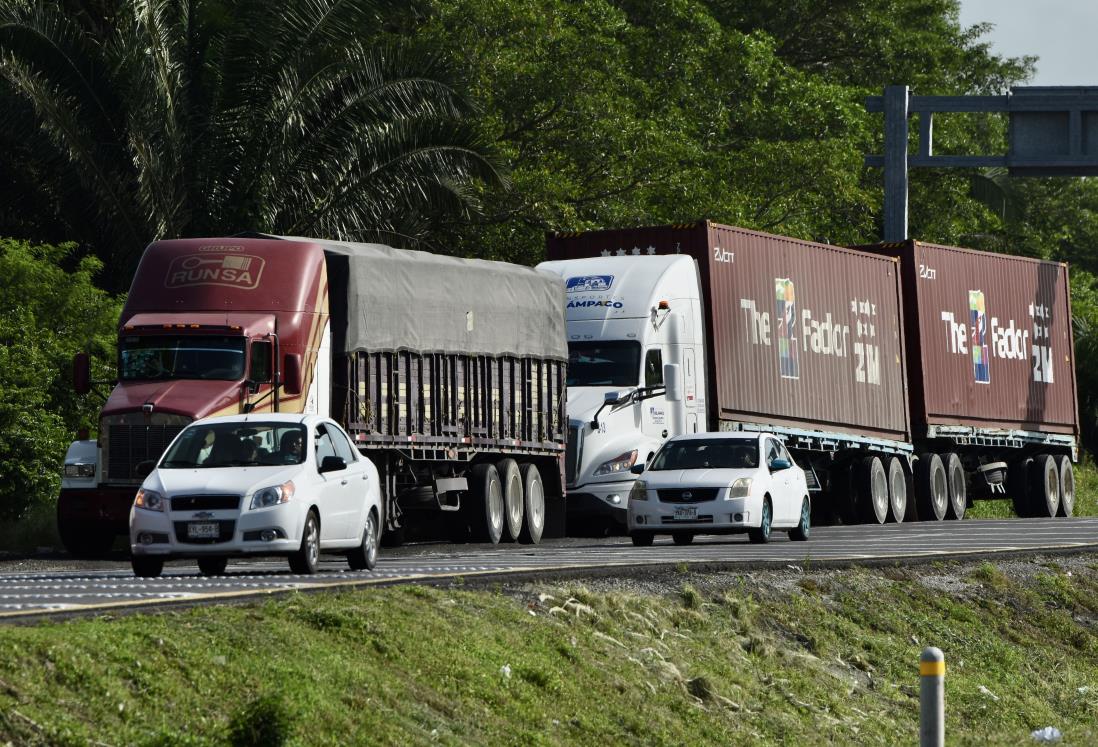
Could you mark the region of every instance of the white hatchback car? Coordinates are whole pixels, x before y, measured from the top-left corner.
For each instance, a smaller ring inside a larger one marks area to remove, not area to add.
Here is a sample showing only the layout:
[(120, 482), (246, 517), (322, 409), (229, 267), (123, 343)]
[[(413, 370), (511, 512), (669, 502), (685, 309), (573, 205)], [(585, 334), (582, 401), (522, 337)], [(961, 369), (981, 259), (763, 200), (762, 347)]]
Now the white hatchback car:
[(748, 533), (752, 542), (768, 543), (773, 528), (787, 528), (792, 540), (807, 540), (810, 532), (811, 506), (804, 473), (793, 461), (780, 438), (771, 433), (716, 432), (684, 435), (669, 439), (647, 465), (632, 468), (639, 476), (629, 496), (628, 527), (634, 546), (651, 546), (655, 534), (670, 534), (676, 544), (690, 544), (696, 534), (715, 534)]
[(332, 420), (315, 415), (287, 414), (255, 414), (207, 418), (193, 422), (177, 435), (138, 492), (130, 515), (130, 535), (133, 571), (139, 577), (158, 577), (167, 558), (195, 558), (205, 576), (224, 573), (229, 556), (286, 555), (294, 573), (315, 573), (321, 551), (344, 553), (352, 570), (373, 569), (377, 560), (381, 512), (380, 489), (376, 467), (359, 453), (343, 429)]

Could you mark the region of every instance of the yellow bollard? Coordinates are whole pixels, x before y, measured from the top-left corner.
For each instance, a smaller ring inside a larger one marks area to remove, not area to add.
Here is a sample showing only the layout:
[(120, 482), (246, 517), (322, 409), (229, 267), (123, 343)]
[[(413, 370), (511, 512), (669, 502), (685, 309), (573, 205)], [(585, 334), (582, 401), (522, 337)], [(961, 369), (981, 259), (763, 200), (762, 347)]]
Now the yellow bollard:
[(920, 656), (920, 747), (944, 747), (944, 685), (945, 665), (943, 652), (935, 647), (926, 647)]

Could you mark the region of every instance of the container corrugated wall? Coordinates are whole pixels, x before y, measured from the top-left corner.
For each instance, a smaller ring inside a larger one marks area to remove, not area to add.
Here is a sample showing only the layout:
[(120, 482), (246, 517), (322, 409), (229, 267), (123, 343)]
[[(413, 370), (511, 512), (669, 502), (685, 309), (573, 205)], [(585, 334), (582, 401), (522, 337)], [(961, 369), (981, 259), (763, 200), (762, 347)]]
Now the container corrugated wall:
[(872, 250), (900, 258), (907, 314), (912, 416), (917, 435), (924, 435), (929, 427), (957, 425), (992, 430), (1016, 429), (1037, 432), (1077, 435), (1079, 429), (1067, 265), (1018, 257), (909, 241), (868, 247)]
[(900, 313), (901, 296), (897, 266), (892, 259), (835, 247), (702, 222), (688, 225), (591, 232), (550, 237), (547, 248), (548, 259), (569, 259), (604, 255), (688, 254), (698, 261), (706, 310), (710, 427), (719, 427), (719, 420), (776, 424), (906, 441), (910, 434), (905, 387), (905, 370)]

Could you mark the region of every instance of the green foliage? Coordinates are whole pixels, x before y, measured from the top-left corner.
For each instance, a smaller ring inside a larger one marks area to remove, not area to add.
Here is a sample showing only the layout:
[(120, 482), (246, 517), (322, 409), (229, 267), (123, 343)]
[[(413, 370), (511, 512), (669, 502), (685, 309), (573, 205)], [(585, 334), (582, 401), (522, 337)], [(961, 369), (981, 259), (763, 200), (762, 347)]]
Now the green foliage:
[(80, 427), (92, 427), (98, 400), (75, 397), (71, 385), (71, 357), (80, 350), (93, 352), (93, 377), (108, 378), (113, 364), (113, 334), (119, 311), (118, 301), (92, 285), (102, 263), (92, 257), (77, 258), (73, 244), (59, 246), (33, 245), (10, 240), (0, 240), (0, 277), (6, 278), (0, 289), (0, 487), (0, 517), (11, 519), (23, 517), (34, 504), (50, 503), (56, 496), (65, 449)]

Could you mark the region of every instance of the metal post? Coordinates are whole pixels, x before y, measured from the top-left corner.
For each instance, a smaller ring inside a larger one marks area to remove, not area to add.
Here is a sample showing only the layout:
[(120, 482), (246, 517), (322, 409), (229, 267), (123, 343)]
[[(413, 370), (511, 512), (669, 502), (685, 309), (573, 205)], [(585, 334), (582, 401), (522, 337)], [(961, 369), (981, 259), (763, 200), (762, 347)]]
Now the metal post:
[(923, 649), (920, 659), (920, 747), (944, 747), (944, 683), (945, 665), (943, 652), (934, 646)]
[(908, 234), (908, 138), (909, 90), (907, 86), (894, 85), (885, 87), (883, 100), (885, 120), (884, 147), (884, 241), (889, 242), (904, 241)]

